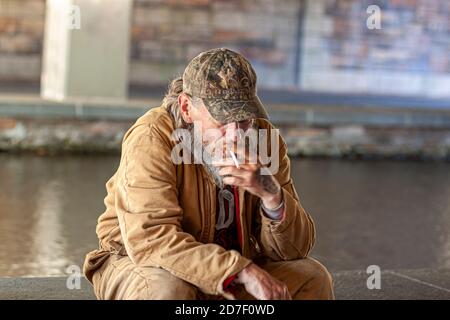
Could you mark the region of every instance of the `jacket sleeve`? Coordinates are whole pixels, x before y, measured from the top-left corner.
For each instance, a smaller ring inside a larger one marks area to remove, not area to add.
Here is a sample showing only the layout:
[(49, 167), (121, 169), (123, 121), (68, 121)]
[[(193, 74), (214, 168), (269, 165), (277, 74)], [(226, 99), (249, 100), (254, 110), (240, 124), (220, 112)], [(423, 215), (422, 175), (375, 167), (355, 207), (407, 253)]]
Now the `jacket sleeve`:
[(261, 223), (260, 236), (262, 247), (266, 255), (277, 261), (298, 259), (306, 257), (314, 245), (315, 239), (315, 229), (313, 220), (307, 212), (303, 209), (301, 205), (290, 175), (290, 161), (287, 152), (287, 147), (280, 135), (279, 142), (279, 169), (275, 176), (281, 186), (284, 203), (284, 217), (280, 220), (272, 220), (265, 215), (260, 205), (258, 209)]
[(137, 265), (144, 266), (160, 267), (170, 272), (177, 277), (197, 286), (200, 290), (208, 294), (220, 294), (230, 299), (234, 298), (223, 289), (223, 282), (230, 276), (237, 273), (247, 266), (251, 261), (242, 256), (239, 252), (233, 250), (227, 251), (217, 244), (205, 244), (197, 241), (191, 234), (182, 231), (183, 212), (178, 201), (178, 195), (176, 169), (171, 160), (170, 147), (159, 138), (148, 134), (142, 134), (137, 137), (128, 137), (132, 140), (124, 145), (116, 189), (115, 207), (118, 215), (121, 232), (126, 250), (131, 260)]

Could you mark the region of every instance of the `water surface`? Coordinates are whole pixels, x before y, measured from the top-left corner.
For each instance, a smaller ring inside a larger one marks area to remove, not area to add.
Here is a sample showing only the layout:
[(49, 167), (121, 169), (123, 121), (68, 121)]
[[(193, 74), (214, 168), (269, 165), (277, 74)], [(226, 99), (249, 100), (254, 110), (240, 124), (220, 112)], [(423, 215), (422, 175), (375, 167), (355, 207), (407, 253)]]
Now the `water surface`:
[[(395, 162), (368, 162), (306, 159), (292, 160), (292, 173), (303, 207), (310, 212), (316, 222), (317, 239), (313, 254), (331, 270), (365, 269), (368, 265), (376, 264), (383, 268), (397, 268), (450, 267), (450, 165), (443, 163)], [(72, 156), (46, 157), (0, 154), (0, 276), (36, 276), (63, 275), (68, 265), (75, 264), (81, 266), (86, 252), (98, 246), (95, 231), (96, 219), (104, 211), (105, 183), (116, 170), (119, 160), (118, 156)]]

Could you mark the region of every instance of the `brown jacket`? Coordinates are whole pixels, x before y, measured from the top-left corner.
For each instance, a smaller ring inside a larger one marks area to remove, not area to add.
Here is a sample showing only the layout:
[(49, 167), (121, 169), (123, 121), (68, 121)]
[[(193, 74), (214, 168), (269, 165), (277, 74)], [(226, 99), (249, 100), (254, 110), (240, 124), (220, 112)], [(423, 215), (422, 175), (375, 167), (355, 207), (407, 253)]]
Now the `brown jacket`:
[[(279, 171), (275, 176), (282, 187), (285, 204), (285, 218), (281, 221), (273, 221), (262, 214), (258, 198), (241, 189), (239, 191), (241, 236), (243, 240), (242, 254), (234, 250), (227, 251), (219, 245), (213, 243), (215, 226), (216, 204), (215, 184), (202, 165), (196, 164), (175, 165), (171, 159), (171, 151), (176, 142), (171, 140), (174, 124), (172, 118), (164, 107), (156, 107), (140, 117), (124, 136), (120, 164), (116, 172), (106, 184), (107, 194), (105, 199), (106, 211), (100, 216), (96, 230), (99, 240), (99, 249), (91, 252), (87, 255), (84, 267), (85, 276), (91, 281), (94, 272), (110, 254), (128, 255), (135, 264), (142, 266), (161, 267), (176, 276), (194, 285), (207, 294), (229, 296), (222, 286), (224, 280), (242, 270), (258, 255), (265, 255), (275, 260), (292, 260), (306, 257), (314, 244), (315, 232), (313, 221), (301, 206), (290, 176), (290, 164), (285, 143), (280, 136)], [(269, 129), (274, 127), (267, 121), (258, 119), (260, 127)]]

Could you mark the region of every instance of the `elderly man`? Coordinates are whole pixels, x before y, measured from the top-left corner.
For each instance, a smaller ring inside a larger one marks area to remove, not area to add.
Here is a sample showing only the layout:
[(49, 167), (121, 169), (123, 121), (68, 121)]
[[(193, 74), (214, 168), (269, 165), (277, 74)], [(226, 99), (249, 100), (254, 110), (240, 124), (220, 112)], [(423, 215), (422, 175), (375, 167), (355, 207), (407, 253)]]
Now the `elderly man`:
[[(220, 48), (201, 53), (190, 62), (181, 77), (172, 81), (162, 106), (152, 109), (136, 121), (124, 136), (119, 168), (107, 183), (106, 209), (99, 219), (96, 231), (99, 239), (99, 248), (87, 254), (83, 272), (92, 283), (96, 296), (103, 299), (334, 299), (332, 278), (324, 266), (308, 255), (315, 241), (315, 228), (311, 217), (302, 207), (290, 176), (290, 164), (285, 143), (268, 120), (267, 114), (256, 94), (256, 75), (251, 65), (242, 55), (224, 48)], [(246, 144), (236, 143), (246, 139), (248, 131), (265, 131), (271, 138), (266, 155), (270, 155), (270, 167), (260, 153), (250, 161), (253, 152), (263, 149), (264, 143), (258, 140), (257, 148), (246, 148)]]

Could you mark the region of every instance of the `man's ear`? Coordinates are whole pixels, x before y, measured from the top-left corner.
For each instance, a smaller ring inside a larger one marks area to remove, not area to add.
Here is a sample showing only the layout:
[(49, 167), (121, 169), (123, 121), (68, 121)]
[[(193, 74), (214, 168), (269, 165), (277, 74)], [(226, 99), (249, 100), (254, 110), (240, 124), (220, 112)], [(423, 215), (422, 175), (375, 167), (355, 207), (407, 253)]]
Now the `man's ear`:
[(180, 109), (180, 112), (182, 116), (184, 121), (187, 123), (192, 123), (193, 121), (191, 111), (192, 106), (190, 97), (184, 93), (181, 93), (178, 97), (178, 105)]

